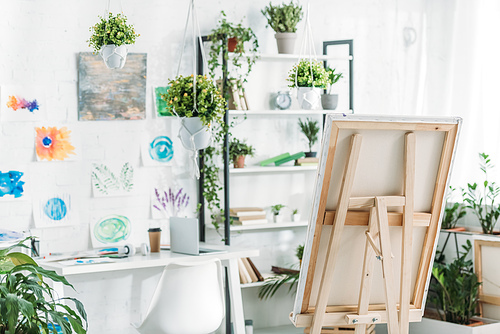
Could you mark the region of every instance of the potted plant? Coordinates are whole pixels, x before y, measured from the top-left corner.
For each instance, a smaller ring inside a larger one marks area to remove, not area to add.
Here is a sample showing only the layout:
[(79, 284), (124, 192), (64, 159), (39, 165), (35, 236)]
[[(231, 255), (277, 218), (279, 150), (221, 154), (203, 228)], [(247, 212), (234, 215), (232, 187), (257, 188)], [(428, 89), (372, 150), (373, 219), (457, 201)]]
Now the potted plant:
[(314, 157), (316, 156), (316, 152), (312, 152), (312, 146), (317, 142), (318, 138), (318, 134), (320, 129), (318, 123), (318, 121), (314, 121), (310, 118), (305, 118), (307, 119), (303, 122), (299, 117), (299, 125), (300, 129), (302, 132), (306, 137), (308, 141), (309, 152), (305, 152), (307, 158), (308, 157)]
[(246, 143), (241, 141), (234, 137), (229, 144), (229, 154), (230, 158), (233, 162), (235, 168), (244, 168), (245, 160), (245, 156), (249, 155), (250, 156), (254, 156), (254, 149), (251, 145), (247, 145)]
[(99, 53), (103, 59), (107, 67), (111, 69), (120, 69), (124, 67), (126, 61), (126, 57), (128, 52), (127, 45), (134, 44), (136, 39), (140, 35), (135, 33), (133, 25), (127, 23), (127, 19), (125, 15), (119, 13), (115, 16), (111, 13), (109, 13), (107, 18), (99, 16), (100, 22), (89, 28), (92, 34), (88, 41), (89, 46), (93, 48), (95, 53)]
[(283, 215), (281, 215), (281, 210), (286, 206), (281, 204), (271, 205), (271, 211), (273, 215), (273, 220), (275, 223), (279, 223), (283, 222)]
[(293, 88), (297, 87), (297, 98), (302, 109), (307, 109), (309, 110), (318, 108), (321, 95), (321, 90), (327, 88), (328, 80), (328, 75), (322, 63), (316, 60), (308, 59), (302, 59), (289, 71), (289, 75), (286, 81), (290, 82), (289, 87)]
[(480, 169), (484, 172), (485, 179), (480, 188), (477, 183), (469, 184), (467, 186), (467, 190), (463, 190), (463, 199), (466, 204), (466, 207), (472, 210), (478, 219), (484, 234), (493, 234), (493, 231), (500, 215), (500, 206), (495, 203), (496, 198), (500, 193), (500, 187), (494, 182), (488, 181), (488, 172), (493, 166), (488, 154), (480, 153)]
[(298, 209), (293, 209), (292, 212), (292, 221), (295, 222), (299, 222), (301, 217), (300, 212), (299, 214)]
[(449, 204), (449, 201), (452, 195), (455, 190), (456, 189), (450, 186), (447, 193), (446, 198), (446, 207), (445, 205), (441, 226), (442, 229), (454, 229), (459, 219), (465, 216), (466, 212), (463, 207), (460, 203), (456, 202), (452, 204)]
[(303, 16), (302, 7), (297, 4), (294, 4), (292, 0), (288, 5), (284, 3), (281, 5), (273, 6), (271, 2), (261, 12), (266, 18), (269, 26), (274, 30), (278, 48), (278, 53), (283, 54), (293, 54), (295, 45), (297, 25)]
[(202, 149), (210, 145), (211, 137), (210, 126), (214, 123), (221, 123), (223, 115), (225, 111), (225, 102), (213, 81), (205, 76), (199, 75), (183, 76), (181, 75), (169, 81), (169, 88), (165, 94), (161, 94), (162, 99), (167, 102), (167, 110), (173, 114), (182, 118), (179, 136), (185, 148), (191, 150), (197, 150)]
[[(0, 250), (0, 272), (2, 276), (0, 282), (0, 333), (12, 334), (16, 333), (55, 333), (58, 329), (65, 333), (87, 333), (86, 313), (82, 304), (76, 299), (68, 297), (54, 299), (54, 289), (43, 279), (48, 279), (72, 287), (66, 279), (53, 271), (46, 270), (38, 265), (31, 257), (23, 253), (12, 251), (17, 247), (29, 248), (23, 244), (28, 238), (14, 245)], [(67, 305), (64, 301), (72, 301), (76, 307), (76, 311)]]
[(328, 86), (327, 93), (323, 94), (321, 97), (321, 101), (323, 109), (328, 110), (335, 110), (338, 104), (338, 94), (332, 94), (332, 89), (334, 84), (341, 78), (342, 78), (342, 73), (335, 73), (335, 69), (332, 69), (328, 67), (327, 66), (326, 70), (328, 77)]

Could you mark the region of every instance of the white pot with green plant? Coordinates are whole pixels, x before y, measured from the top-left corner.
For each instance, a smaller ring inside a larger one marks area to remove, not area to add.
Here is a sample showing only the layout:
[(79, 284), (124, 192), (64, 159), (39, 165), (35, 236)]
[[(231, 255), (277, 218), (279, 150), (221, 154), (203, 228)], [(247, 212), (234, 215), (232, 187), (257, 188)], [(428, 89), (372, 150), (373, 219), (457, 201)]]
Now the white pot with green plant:
[(88, 41), (90, 47), (94, 48), (94, 53), (99, 53), (103, 59), (106, 66), (110, 69), (120, 69), (124, 67), (128, 51), (127, 46), (135, 43), (136, 38), (141, 35), (135, 33), (133, 25), (126, 23), (127, 19), (125, 15), (118, 13), (115, 17), (112, 13), (108, 13), (108, 17), (106, 18), (100, 16), (100, 21), (90, 28), (92, 34)]
[(250, 145), (249, 145), (242, 141), (236, 138), (235, 138), (230, 141), (229, 146), (229, 154), (230, 158), (233, 162), (234, 168), (244, 168), (245, 164), (245, 156), (254, 156), (254, 148)]
[(278, 53), (283, 54), (293, 54), (295, 49), (295, 43), (297, 36), (296, 32), (298, 23), (302, 18), (303, 14), (302, 11), (302, 7), (292, 1), (288, 4), (283, 3), (283, 5), (273, 6), (271, 2), (261, 12), (266, 17), (268, 24), (275, 32), (275, 36), (277, 43)]
[(271, 211), (273, 215), (273, 221), (276, 223), (282, 223), (284, 220), (284, 216), (282, 213), (282, 209), (286, 206), (281, 204), (271, 205)]
[(300, 222), (301, 216), (299, 212), (298, 213), (298, 209), (293, 209), (292, 212), (292, 222)]
[(335, 73), (335, 69), (328, 68), (327, 66), (326, 70), (328, 77), (328, 88), (326, 93), (321, 96), (321, 103), (324, 110), (336, 110), (338, 103), (338, 94), (333, 94), (332, 91), (333, 85), (338, 82), (341, 77), (342, 79), (342, 73)]
[(309, 59), (301, 59), (297, 65), (296, 63), (289, 72), (289, 76), (287, 79), (290, 88), (297, 88), (297, 97), (300, 107), (303, 109), (309, 110), (318, 109), (320, 105), (321, 94), (322, 90), (326, 89), (328, 81), (328, 75), (322, 63), (318, 61)]
[(309, 152), (305, 152), (306, 157), (316, 157), (317, 152), (313, 152), (312, 149), (313, 145), (318, 141), (318, 134), (320, 129), (318, 123), (320, 123), (316, 120), (311, 119), (313, 118), (308, 118), (307, 117), (305, 121), (302, 121), (299, 117), (299, 126), (301, 131), (306, 137), (308, 141)]

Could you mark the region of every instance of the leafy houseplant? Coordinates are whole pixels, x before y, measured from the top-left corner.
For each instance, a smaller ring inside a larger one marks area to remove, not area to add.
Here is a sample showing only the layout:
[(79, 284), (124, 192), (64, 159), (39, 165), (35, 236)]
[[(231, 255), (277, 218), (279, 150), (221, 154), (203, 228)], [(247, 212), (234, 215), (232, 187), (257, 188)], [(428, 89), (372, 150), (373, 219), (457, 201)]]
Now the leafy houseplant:
[(300, 212), (299, 214), (298, 209), (293, 209), (292, 212), (292, 221), (295, 222), (299, 222), (301, 217)]
[(467, 190), (463, 190), (463, 200), (467, 203), (466, 207), (472, 210), (478, 219), (484, 234), (493, 234), (493, 231), (500, 215), (500, 205), (496, 205), (495, 201), (500, 193), (500, 187), (494, 182), (488, 181), (488, 172), (493, 166), (488, 154), (483, 153), (479, 153), (480, 161), (480, 168), (483, 172), (485, 176), (485, 180), (482, 184), (482, 189), (475, 183), (467, 185)]
[(271, 2), (261, 12), (266, 17), (268, 24), (275, 32), (278, 48), (278, 53), (292, 54), (294, 52), (294, 48), (296, 37), (297, 24), (299, 23), (303, 15), (301, 6), (294, 4), (292, 0), (288, 5), (284, 3), (281, 5), (273, 6)]
[(321, 89), (326, 89), (328, 84), (328, 75), (322, 63), (318, 61), (310, 59), (302, 59), (289, 71), (289, 75), (287, 79), (290, 88), (294, 88), (297, 87), (297, 95), (298, 101), (302, 109), (318, 109), (321, 95)]
[(273, 215), (274, 222), (277, 223), (282, 222), (283, 218), (280, 214), (281, 210), (286, 206), (282, 204), (271, 205), (271, 211)]
[[(82, 304), (74, 298), (66, 297), (58, 300), (54, 300), (54, 289), (43, 279), (49, 279), (55, 282), (60, 282), (68, 286), (73, 287), (64, 277), (57, 274), (53, 271), (46, 270), (41, 267), (29, 256), (23, 253), (11, 251), (16, 247), (27, 247), (22, 244), (26, 239), (17, 244), (7, 248), (0, 250), (0, 273), (2, 277), (0, 281), (0, 334), (43, 333), (56, 333), (55, 329), (60, 326), (62, 333), (67, 334), (75, 332), (79, 334), (87, 332), (86, 313)], [(76, 306), (76, 311), (60, 301), (71, 300)]]
[[(444, 213), (443, 218), (441, 224), (441, 229), (450, 229), (455, 228), (457, 223), (459, 219), (465, 216), (466, 212), (460, 204), (456, 202), (451, 205), (446, 205), (444, 209)], [(447, 204), (451, 196), (455, 189), (450, 186), (448, 191), (446, 200)]]
[(243, 168), (244, 164), (245, 156), (249, 155), (252, 156), (254, 155), (254, 149), (251, 145), (247, 145), (246, 143), (241, 141), (235, 138), (229, 143), (229, 154), (230, 158), (233, 162), (235, 168)]
[(93, 48), (95, 53), (100, 53), (108, 67), (113, 69), (118, 68), (123, 68), (126, 59), (127, 51), (126, 45), (134, 44), (136, 39), (140, 35), (136, 33), (133, 25), (127, 23), (127, 19), (125, 15), (119, 13), (115, 16), (111, 13), (109, 13), (107, 18), (99, 16), (100, 22), (97, 23), (89, 29), (92, 34), (88, 41), (89, 46)]
[(338, 94), (332, 94), (332, 89), (334, 84), (339, 81), (342, 77), (342, 73), (335, 73), (335, 69), (332, 69), (328, 67), (327, 66), (326, 70), (328, 77), (328, 87), (327, 94), (322, 94), (321, 99), (323, 109), (328, 110), (335, 110), (337, 106), (338, 102)]
[(310, 118), (305, 118), (307, 119), (303, 122), (299, 117), (299, 125), (302, 132), (306, 137), (308, 141), (309, 152), (306, 152), (306, 156), (308, 156), (312, 157), (316, 155), (316, 152), (312, 152), (312, 146), (317, 142), (318, 138), (318, 134), (320, 129), (318, 123), (318, 121), (314, 121)]

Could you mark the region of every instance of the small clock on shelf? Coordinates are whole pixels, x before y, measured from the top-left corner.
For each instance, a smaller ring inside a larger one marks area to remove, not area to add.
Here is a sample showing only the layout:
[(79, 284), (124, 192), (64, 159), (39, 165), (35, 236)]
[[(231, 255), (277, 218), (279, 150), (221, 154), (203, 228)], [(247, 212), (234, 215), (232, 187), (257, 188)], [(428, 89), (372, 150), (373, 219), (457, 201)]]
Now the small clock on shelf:
[(289, 91), (279, 91), (276, 96), (275, 101), (275, 107), (278, 109), (282, 110), (286, 110), (290, 108), (292, 102), (291, 95)]

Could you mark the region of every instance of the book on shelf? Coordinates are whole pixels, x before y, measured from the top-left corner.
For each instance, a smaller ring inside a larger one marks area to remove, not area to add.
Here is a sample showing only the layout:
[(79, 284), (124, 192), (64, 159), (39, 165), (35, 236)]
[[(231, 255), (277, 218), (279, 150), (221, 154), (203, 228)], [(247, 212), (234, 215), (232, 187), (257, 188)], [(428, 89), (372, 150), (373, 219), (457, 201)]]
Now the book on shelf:
[(290, 161), (296, 160), (301, 158), (305, 157), (305, 153), (303, 152), (299, 152), (294, 154), (279, 160), (275, 161), (275, 165), (278, 166), (279, 166)]
[(249, 274), (250, 278), (251, 278), (251, 282), (258, 282), (259, 280), (256, 274), (250, 264), (247, 258), (241, 258), (242, 262), (245, 267), (245, 268)]
[(260, 166), (265, 166), (287, 157), (290, 156), (290, 153), (284, 153), (277, 156), (269, 158), (260, 162)]
[(255, 282), (264, 281), (264, 279), (262, 275), (250, 258), (238, 258), (238, 267), (240, 279), (240, 283), (243, 284), (251, 283)]
[(305, 158), (300, 158), (296, 160), (296, 163), (319, 163), (319, 158), (315, 157), (303, 157)]
[(261, 219), (265, 219), (266, 217), (266, 216), (265, 212), (262, 212), (262, 214), (254, 215), (245, 215), (241, 216), (231, 215), (230, 216), (233, 220), (234, 221), (244, 221)]
[(240, 277), (240, 283), (244, 284), (249, 283), (253, 282), (252, 281), (248, 272), (244, 264), (243, 263), (241, 258), (238, 258), (237, 260), (238, 264), (238, 268)]
[(248, 216), (254, 216), (265, 215), (266, 213), (262, 208), (256, 207), (241, 207), (239, 208), (230, 208), (230, 215), (233, 216), (239, 217)]
[(318, 166), (318, 163), (297, 163), (296, 161), (295, 166)]
[(249, 263), (256, 275), (258, 279), (258, 281), (264, 281), (264, 278), (251, 259), (247, 257), (246, 259), (247, 259)]
[(267, 219), (254, 219), (252, 220), (245, 220), (241, 221), (233, 220), (233, 225), (249, 226), (250, 225), (261, 225), (269, 223)]

